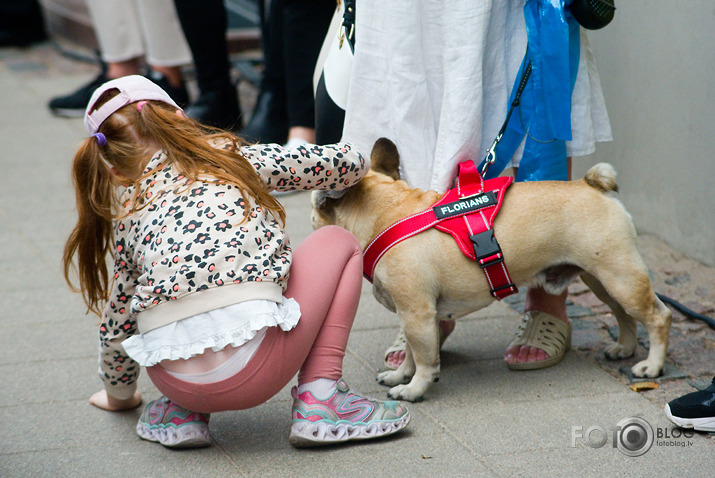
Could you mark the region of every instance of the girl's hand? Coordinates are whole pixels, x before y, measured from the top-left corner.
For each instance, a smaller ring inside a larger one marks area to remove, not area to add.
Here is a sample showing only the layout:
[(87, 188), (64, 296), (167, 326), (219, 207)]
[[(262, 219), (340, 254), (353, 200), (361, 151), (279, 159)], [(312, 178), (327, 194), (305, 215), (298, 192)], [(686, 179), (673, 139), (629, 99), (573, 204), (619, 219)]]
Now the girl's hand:
[(102, 390), (92, 395), (89, 400), (90, 404), (102, 409), (109, 411), (120, 411), (133, 409), (139, 406), (142, 402), (141, 394), (137, 391), (135, 392), (133, 396), (128, 399), (117, 399), (107, 394), (106, 390)]

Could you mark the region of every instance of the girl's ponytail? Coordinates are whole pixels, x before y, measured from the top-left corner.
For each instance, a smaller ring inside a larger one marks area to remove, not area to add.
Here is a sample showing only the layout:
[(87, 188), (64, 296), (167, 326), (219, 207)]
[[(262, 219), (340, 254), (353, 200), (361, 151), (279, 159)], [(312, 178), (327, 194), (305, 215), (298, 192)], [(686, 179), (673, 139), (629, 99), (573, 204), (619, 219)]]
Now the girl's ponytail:
[(80, 147), (74, 158), (72, 173), (75, 190), (78, 221), (66, 243), (63, 256), (64, 276), (69, 285), (77, 291), (70, 276), (70, 271), (73, 267), (73, 258), (77, 256), (77, 269), (79, 286), (88, 309), (99, 315), (101, 303), (108, 298), (110, 283), (106, 259), (112, 245), (112, 227), (113, 197), (115, 184), (109, 167), (101, 156), (101, 148), (96, 137), (89, 137)]

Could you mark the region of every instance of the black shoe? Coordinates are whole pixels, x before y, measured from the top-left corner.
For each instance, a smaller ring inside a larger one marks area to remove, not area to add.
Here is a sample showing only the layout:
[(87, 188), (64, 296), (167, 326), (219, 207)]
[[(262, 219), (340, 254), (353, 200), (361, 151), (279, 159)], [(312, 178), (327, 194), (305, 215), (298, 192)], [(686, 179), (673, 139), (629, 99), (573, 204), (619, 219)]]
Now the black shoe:
[(110, 80), (106, 75), (106, 71), (103, 66), (101, 73), (89, 83), (81, 87), (73, 93), (63, 96), (53, 98), (49, 103), (49, 107), (53, 114), (62, 117), (72, 118), (75, 117), (82, 117), (93, 92), (101, 85)]
[(186, 110), (187, 116), (203, 124), (231, 131), (239, 131), (242, 125), (236, 87), (231, 85), (219, 91), (213, 91), (201, 92), (199, 97), (196, 102), (190, 105)]
[(690, 393), (669, 402), (665, 407), (666, 416), (674, 423), (681, 428), (688, 428), (700, 431), (715, 432), (715, 377), (712, 383), (707, 389)]
[(268, 90), (262, 90), (257, 99), (253, 114), (249, 123), (241, 132), (241, 136), (247, 140), (252, 142), (265, 143), (273, 143), (282, 144), (286, 142), (288, 134), (288, 123), (284, 99), (272, 91)]
[(187, 90), (184, 84), (179, 87), (172, 86), (166, 77), (162, 74), (153, 70), (150, 70), (145, 76), (164, 90), (182, 109), (186, 108), (189, 103), (189, 98)]

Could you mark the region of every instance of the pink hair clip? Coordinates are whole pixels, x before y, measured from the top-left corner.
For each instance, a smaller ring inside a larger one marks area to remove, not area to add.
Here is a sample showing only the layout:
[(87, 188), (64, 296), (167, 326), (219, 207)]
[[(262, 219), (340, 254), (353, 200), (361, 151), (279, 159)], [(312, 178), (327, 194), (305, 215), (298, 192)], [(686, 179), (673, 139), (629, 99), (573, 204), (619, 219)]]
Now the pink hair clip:
[(138, 111), (141, 112), (142, 107), (149, 102), (147, 101), (139, 101), (136, 106)]

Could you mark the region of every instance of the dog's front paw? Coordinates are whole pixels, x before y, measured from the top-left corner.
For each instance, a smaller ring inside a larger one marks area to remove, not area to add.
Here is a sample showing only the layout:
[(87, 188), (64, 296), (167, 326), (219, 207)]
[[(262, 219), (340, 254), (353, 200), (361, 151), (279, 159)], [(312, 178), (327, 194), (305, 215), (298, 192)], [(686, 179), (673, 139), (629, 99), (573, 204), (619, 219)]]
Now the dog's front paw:
[(639, 377), (643, 377), (654, 378), (660, 375), (662, 370), (663, 366), (662, 364), (655, 364), (648, 360), (643, 360), (632, 367), (632, 372), (634, 376)]
[(421, 402), (424, 398), (424, 391), (415, 390), (417, 389), (409, 385), (399, 385), (392, 388), (388, 393), (388, 397), (392, 399), (399, 400), (404, 400), (412, 402)]
[(605, 355), (608, 359), (613, 360), (617, 360), (624, 359), (630, 357), (634, 354), (635, 350), (635, 346), (631, 347), (627, 347), (619, 343), (613, 343), (605, 348)]
[(379, 384), (388, 386), (392, 386), (409, 383), (412, 377), (404, 374), (398, 370), (393, 370), (382, 372), (377, 375), (377, 380)]

